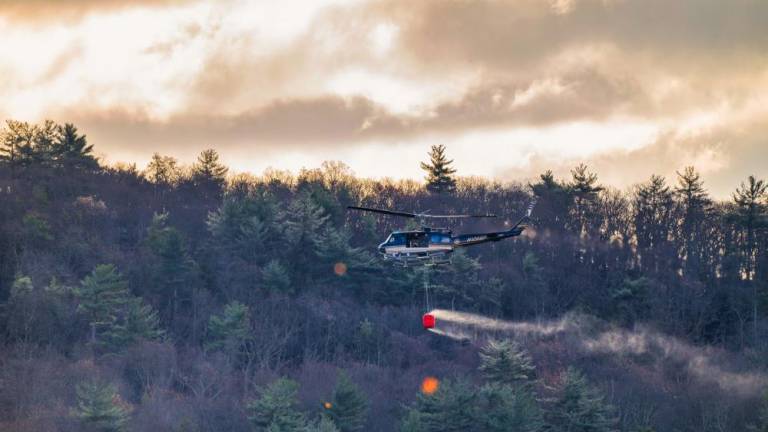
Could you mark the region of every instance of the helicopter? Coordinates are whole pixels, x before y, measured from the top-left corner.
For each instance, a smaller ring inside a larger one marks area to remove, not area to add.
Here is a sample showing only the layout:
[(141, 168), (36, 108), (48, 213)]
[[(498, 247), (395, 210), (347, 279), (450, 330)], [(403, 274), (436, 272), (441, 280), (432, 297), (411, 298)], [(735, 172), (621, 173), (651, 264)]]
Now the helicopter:
[(416, 213), (355, 206), (347, 206), (347, 210), (370, 212), (394, 216), (418, 219), (421, 226), (420, 230), (394, 231), (377, 247), (385, 261), (391, 261), (406, 267), (413, 264), (425, 264), (436, 265), (450, 262), (450, 255), (455, 249), (490, 242), (494, 242), (520, 235), (526, 227), (535, 204), (535, 199), (529, 205), (524, 216), (509, 229), (502, 231), (453, 235), (451, 229), (428, 227), (425, 222), (432, 219), (487, 218), (496, 218), (495, 214), (469, 214), (447, 215), (434, 215), (427, 212)]

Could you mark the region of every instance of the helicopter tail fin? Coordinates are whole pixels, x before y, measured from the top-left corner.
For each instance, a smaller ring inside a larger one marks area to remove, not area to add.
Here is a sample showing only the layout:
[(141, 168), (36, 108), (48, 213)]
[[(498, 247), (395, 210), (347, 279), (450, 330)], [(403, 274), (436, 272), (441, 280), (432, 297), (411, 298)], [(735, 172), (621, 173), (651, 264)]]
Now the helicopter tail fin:
[(535, 196), (529, 204), (526, 209), (525, 215), (519, 219), (517, 223), (512, 226), (508, 231), (511, 235), (519, 235), (525, 228), (530, 219), (533, 210), (537, 201)]

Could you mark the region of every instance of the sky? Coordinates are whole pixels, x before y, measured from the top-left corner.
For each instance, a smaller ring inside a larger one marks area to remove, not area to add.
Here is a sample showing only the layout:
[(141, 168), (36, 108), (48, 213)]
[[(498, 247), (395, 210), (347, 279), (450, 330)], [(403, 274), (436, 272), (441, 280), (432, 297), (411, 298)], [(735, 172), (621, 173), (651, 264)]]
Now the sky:
[(713, 195), (725, 198), (749, 175), (768, 179), (768, 2), (763, 0), (513, 0), (506, 1), (320, 0), (243, 1), (238, 0), (0, 0), (0, 120), (74, 122), (106, 162), (135, 162), (142, 168), (155, 151), (190, 164), (201, 150), (214, 147), (233, 171), (260, 173), (268, 167), (292, 170), (317, 167), (324, 160), (341, 160), (363, 177), (423, 178), (419, 165), (431, 145), (444, 143), (460, 175), (480, 175), (504, 181), (526, 181), (549, 169), (564, 177), (579, 163), (590, 165), (604, 183), (623, 189), (659, 173), (672, 181), (684, 166), (695, 165)]

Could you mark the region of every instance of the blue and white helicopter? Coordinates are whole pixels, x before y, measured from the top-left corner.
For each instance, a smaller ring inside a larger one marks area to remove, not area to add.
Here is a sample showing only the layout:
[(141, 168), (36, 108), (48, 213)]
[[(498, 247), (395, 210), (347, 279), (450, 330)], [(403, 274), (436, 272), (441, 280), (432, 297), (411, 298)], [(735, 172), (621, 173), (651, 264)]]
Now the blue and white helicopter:
[(436, 215), (425, 213), (413, 213), (355, 206), (348, 206), (347, 209), (418, 219), (422, 227), (420, 230), (404, 231), (393, 231), (389, 237), (377, 247), (384, 259), (405, 266), (413, 264), (440, 264), (449, 262), (451, 253), (457, 248), (498, 241), (520, 235), (527, 226), (535, 201), (528, 206), (525, 215), (509, 229), (502, 231), (454, 235), (448, 228), (440, 228), (428, 227), (425, 222), (430, 219), (483, 218), (496, 218), (494, 214), (482, 214)]

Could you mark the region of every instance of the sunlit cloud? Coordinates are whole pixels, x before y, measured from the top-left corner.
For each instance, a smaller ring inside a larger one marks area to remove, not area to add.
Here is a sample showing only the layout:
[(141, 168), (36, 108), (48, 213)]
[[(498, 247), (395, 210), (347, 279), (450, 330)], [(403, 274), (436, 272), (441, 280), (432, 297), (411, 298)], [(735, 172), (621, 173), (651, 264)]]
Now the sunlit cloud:
[(36, 122), (44, 118), (75, 122), (109, 160), (146, 161), (155, 150), (190, 162), (201, 148), (216, 147), (235, 170), (258, 171), (267, 166), (296, 169), (330, 159), (343, 160), (361, 175), (421, 178), (417, 164), (430, 144), (445, 143), (461, 174), (493, 176), (505, 180), (527, 178), (550, 168), (563, 175), (577, 162), (594, 165), (603, 179), (623, 188), (656, 173), (670, 176), (683, 165), (696, 164), (715, 193), (725, 197), (737, 177), (768, 175), (768, 152), (757, 138), (765, 122), (768, 84), (768, 33), (764, 32), (768, 5), (762, 2), (600, 0), (427, 2), (343, 0), (270, 2), (187, 0), (98, 1), (76, 0), (71, 2), (0, 0), (0, 116)]

